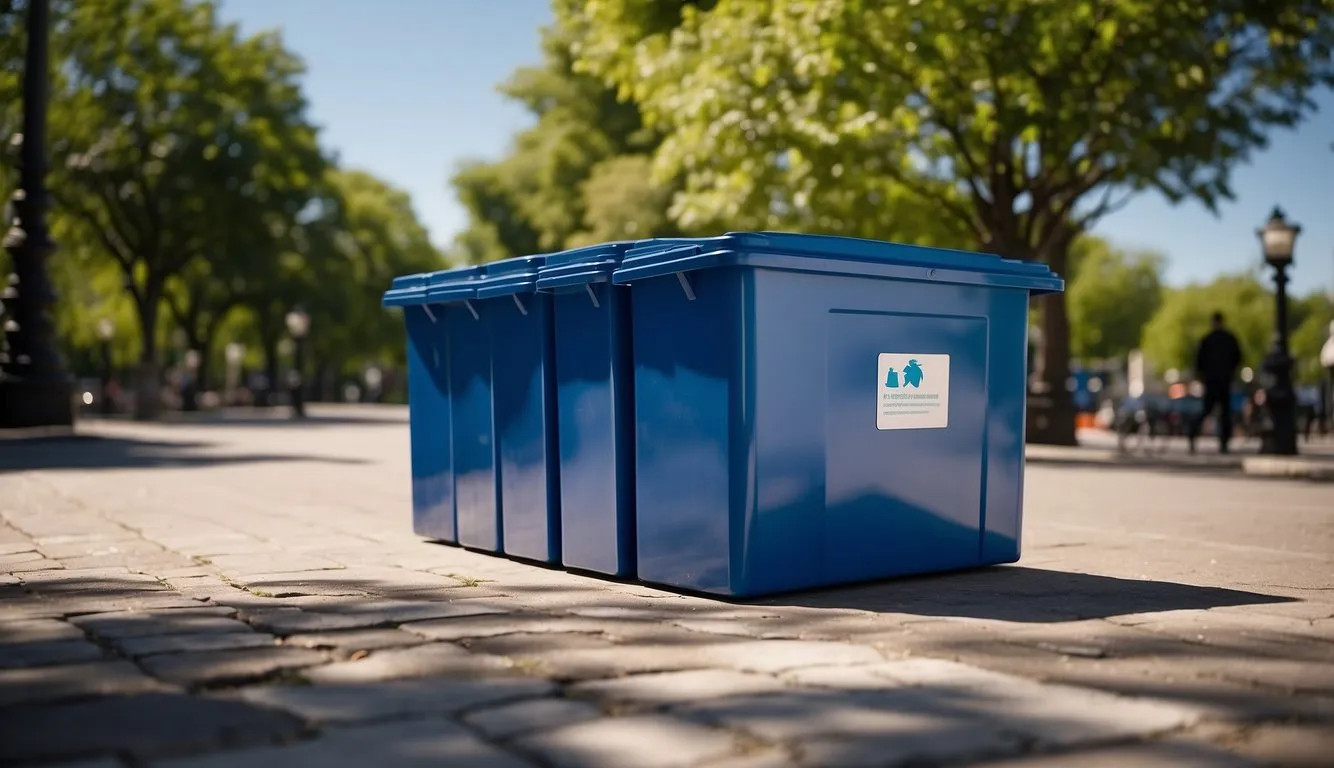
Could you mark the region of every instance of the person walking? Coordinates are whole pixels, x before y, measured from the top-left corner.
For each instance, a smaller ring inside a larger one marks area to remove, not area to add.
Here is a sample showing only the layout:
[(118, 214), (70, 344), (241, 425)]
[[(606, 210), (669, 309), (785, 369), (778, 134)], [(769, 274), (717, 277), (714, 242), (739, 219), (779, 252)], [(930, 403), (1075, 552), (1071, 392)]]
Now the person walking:
[(1211, 319), (1211, 329), (1199, 343), (1196, 356), (1196, 375), (1203, 385), (1203, 408), (1199, 415), (1194, 419), (1188, 432), (1188, 443), (1190, 452), (1195, 453), (1195, 443), (1204, 422), (1217, 407), (1220, 411), (1218, 421), (1218, 430), (1220, 453), (1228, 453), (1232, 429), (1232, 408), (1231, 387), (1241, 360), (1241, 350), (1237, 337), (1225, 327), (1222, 312), (1215, 312)]

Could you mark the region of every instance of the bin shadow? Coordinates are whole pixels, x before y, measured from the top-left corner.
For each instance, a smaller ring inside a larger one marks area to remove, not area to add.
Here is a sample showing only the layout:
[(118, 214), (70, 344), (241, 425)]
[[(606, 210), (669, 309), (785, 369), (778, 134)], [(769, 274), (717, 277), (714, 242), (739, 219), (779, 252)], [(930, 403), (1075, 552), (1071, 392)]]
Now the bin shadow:
[(294, 454), (260, 454), (254, 453), (232, 454), (207, 452), (214, 443), (195, 441), (160, 441), (91, 435), (55, 436), (0, 442), (0, 474), (36, 470), (77, 470), (205, 467), (233, 464), (291, 462), (302, 461), (341, 464), (365, 464), (362, 459)]
[(1145, 613), (1292, 602), (1293, 598), (1232, 589), (1006, 565), (934, 575), (894, 579), (764, 598), (749, 603), (759, 605), (849, 609), (875, 612), (1036, 623), (1066, 622)]

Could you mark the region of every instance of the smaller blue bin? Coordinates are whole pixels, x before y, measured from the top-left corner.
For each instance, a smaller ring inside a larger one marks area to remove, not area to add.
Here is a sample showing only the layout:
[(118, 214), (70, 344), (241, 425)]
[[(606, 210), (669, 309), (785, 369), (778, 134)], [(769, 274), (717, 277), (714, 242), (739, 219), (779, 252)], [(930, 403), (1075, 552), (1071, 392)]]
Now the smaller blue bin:
[(384, 307), (402, 307), (407, 331), (407, 348), (413, 523), (414, 532), (423, 537), (451, 543), (457, 543), (450, 370), (450, 347), (447, 321), (451, 302), (471, 296), (468, 289), (459, 290), (459, 286), (466, 286), (481, 273), (477, 266), (398, 277), (383, 297)]
[[(477, 283), (477, 311), (485, 327), (490, 348), (493, 419), (496, 451), (498, 514), (485, 519), (480, 515), (469, 523), (470, 538), (475, 546), (502, 551), (510, 556), (559, 564), (561, 556), (560, 499), (554, 353), (555, 332), (551, 296), (537, 292), (538, 271), (546, 261), (545, 254), (510, 259), (486, 265), (484, 277)], [(463, 542), (464, 521), (460, 516), (460, 538)]]
[(565, 566), (629, 578), (635, 576), (634, 499), (634, 416), (629, 289), (611, 284), (611, 275), (630, 243), (611, 243), (551, 255), (539, 273), (538, 289), (552, 294), (557, 332), (555, 353), (558, 413), (562, 561)]

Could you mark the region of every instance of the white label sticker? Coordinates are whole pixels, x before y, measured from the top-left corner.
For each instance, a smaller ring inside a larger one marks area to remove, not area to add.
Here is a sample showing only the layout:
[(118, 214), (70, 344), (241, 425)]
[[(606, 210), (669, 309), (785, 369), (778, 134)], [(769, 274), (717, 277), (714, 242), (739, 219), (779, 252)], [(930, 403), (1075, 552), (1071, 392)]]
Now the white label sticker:
[(878, 359), (878, 391), (877, 430), (946, 428), (948, 424), (949, 398), (950, 355), (937, 354), (912, 354), (880, 353)]

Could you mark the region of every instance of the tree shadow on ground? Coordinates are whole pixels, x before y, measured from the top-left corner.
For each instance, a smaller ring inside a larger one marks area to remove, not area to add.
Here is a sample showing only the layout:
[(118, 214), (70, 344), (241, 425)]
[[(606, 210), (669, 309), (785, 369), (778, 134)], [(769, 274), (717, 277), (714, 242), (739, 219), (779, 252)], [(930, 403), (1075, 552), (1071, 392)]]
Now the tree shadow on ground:
[(902, 613), (936, 617), (960, 617), (1018, 622), (1064, 622), (1152, 612), (1289, 602), (1292, 598), (1223, 588), (1014, 566), (1001, 566), (953, 573), (893, 580), (786, 595), (754, 601), (758, 605), (851, 609), (887, 613)]
[(44, 437), (0, 442), (0, 473), (42, 470), (150, 469), (165, 468), (202, 467), (235, 464), (289, 462), (299, 461), (341, 464), (366, 464), (362, 459), (294, 454), (228, 454), (207, 452), (215, 444), (198, 441), (159, 441), (92, 435), (75, 435), (59, 437)]
[(326, 406), (311, 406), (304, 418), (294, 419), (288, 408), (262, 409), (235, 409), (212, 412), (186, 413), (174, 412), (163, 416), (160, 423), (187, 425), (193, 427), (264, 427), (287, 428), (402, 425), (408, 426), (408, 409), (391, 406), (361, 409)]

